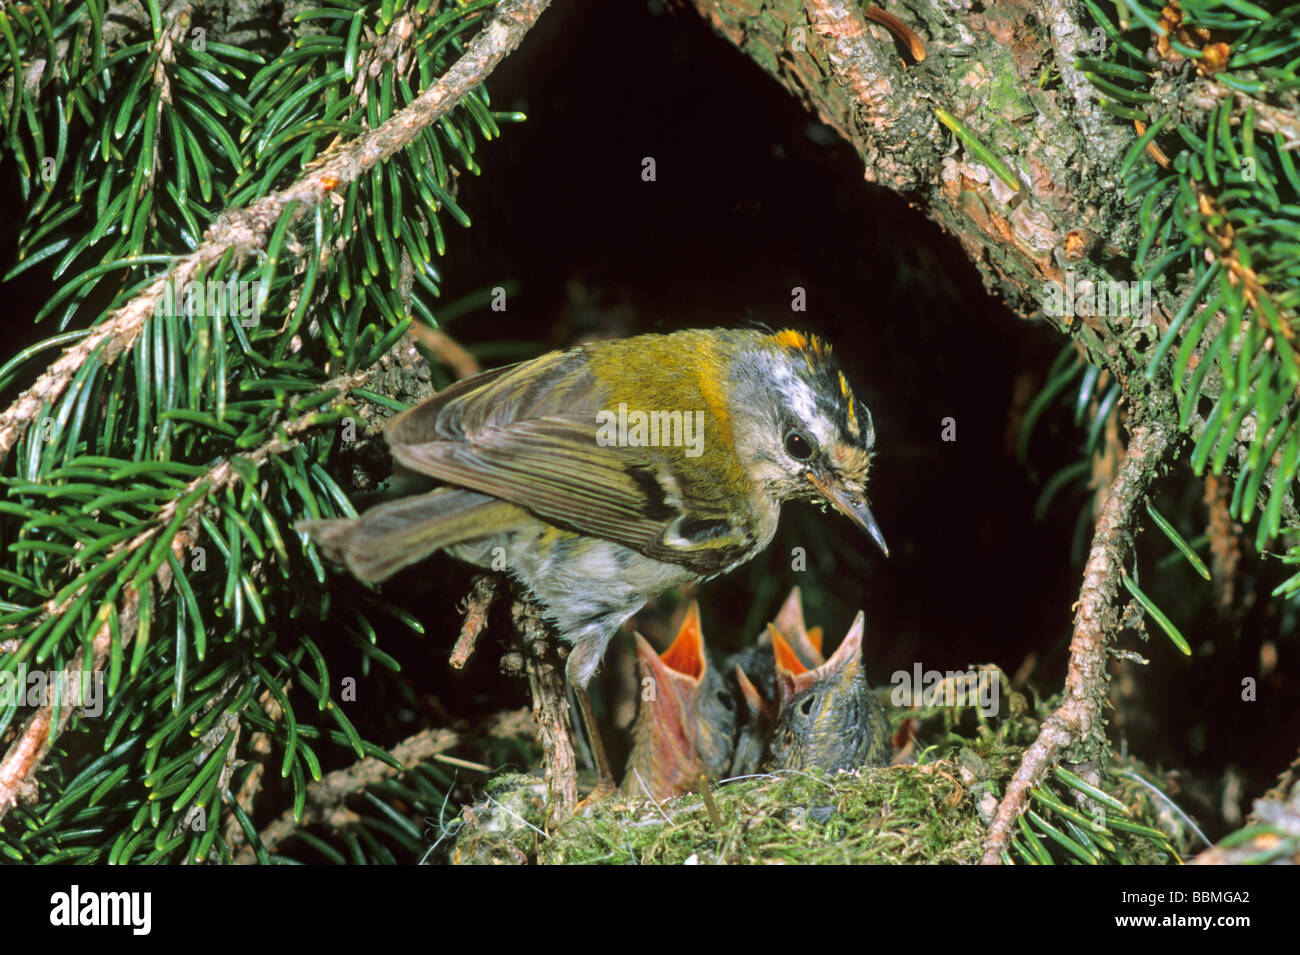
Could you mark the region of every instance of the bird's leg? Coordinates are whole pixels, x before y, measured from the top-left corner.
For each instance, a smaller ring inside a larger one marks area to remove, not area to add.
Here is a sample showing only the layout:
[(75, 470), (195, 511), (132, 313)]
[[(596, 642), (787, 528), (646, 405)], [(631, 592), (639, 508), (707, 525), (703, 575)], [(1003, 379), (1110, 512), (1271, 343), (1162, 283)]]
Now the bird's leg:
[(596, 721), (587, 687), (597, 668), (609, 641), (610, 630), (594, 637), (589, 633), (575, 635), (571, 638), (573, 643), (566, 665), (567, 676), (583, 719), (584, 729), (599, 776), (596, 787), (581, 805), (585, 805), (612, 794), (616, 788), (599, 728)]
[(565, 689), (565, 673), (559, 662), (555, 644), (542, 620), (525, 600), (517, 600), (512, 607), (512, 614), (529, 680), (533, 711), (543, 749), (550, 799), (552, 819), (557, 822), (572, 814), (577, 802), (577, 781), (576, 762), (567, 720), (568, 710)]
[(599, 777), (596, 787), (586, 801), (592, 801), (612, 794), (616, 788), (602, 738), (594, 716), (589, 695), (584, 687), (574, 684), (573, 688), (583, 720), (585, 733), (592, 751)]

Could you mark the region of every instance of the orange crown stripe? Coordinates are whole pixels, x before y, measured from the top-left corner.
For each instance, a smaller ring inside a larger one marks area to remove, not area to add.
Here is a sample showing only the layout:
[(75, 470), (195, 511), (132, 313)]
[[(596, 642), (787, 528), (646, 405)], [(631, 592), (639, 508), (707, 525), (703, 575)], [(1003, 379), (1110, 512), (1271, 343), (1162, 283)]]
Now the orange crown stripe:
[(808, 338), (804, 333), (791, 329), (785, 329), (775, 334), (774, 337), (778, 343), (787, 348), (794, 350), (804, 350), (808, 345)]

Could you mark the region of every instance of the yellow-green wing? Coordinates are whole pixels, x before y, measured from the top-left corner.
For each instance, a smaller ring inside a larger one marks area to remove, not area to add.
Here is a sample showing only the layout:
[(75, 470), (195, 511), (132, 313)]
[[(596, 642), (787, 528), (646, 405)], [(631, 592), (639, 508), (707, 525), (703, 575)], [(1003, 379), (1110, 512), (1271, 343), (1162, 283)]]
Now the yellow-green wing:
[[(405, 466), (449, 483), (477, 490), (523, 507), (550, 523), (621, 543), (648, 555), (710, 573), (727, 566), (753, 543), (746, 530), (734, 528), (728, 502), (713, 488), (685, 487), (678, 448), (603, 446), (597, 443), (598, 413), (606, 409), (604, 391), (589, 372), (583, 348), (549, 354), (532, 362), (488, 372), (456, 384), (392, 420), (385, 432), (395, 457)], [(691, 502), (690, 513), (684, 514), (683, 497)]]

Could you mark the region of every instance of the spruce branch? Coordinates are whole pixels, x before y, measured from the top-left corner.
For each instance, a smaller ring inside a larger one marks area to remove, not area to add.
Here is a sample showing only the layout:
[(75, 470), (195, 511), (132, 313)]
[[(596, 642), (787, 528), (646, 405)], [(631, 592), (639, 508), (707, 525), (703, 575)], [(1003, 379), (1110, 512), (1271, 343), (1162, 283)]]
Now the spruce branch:
[(1028, 805), (1030, 791), (1042, 784), (1060, 756), (1070, 747), (1080, 746), (1091, 764), (1106, 748), (1102, 710), (1106, 697), (1107, 679), (1106, 672), (1107, 650), (1120, 626), (1116, 607), (1124, 563), (1132, 546), (1131, 529), (1149, 485), (1164, 460), (1173, 436), (1163, 423), (1141, 422), (1132, 427), (1129, 445), (1112, 482), (1097, 520), (1078, 600), (1064, 695), (1061, 705), (1042, 724), (1038, 738), (1024, 754), (1019, 767), (1009, 783), (985, 843), (984, 864), (998, 864), (1009, 845), (1019, 818)]
[(1293, 92), (1287, 95), (1287, 107), (1276, 106), (1240, 90), (1233, 89), (1216, 79), (1203, 78), (1198, 80), (1189, 93), (1189, 101), (1192, 106), (1207, 112), (1218, 109), (1224, 100), (1234, 100), (1238, 111), (1242, 113), (1253, 110), (1255, 114), (1255, 128), (1260, 132), (1282, 135), (1284, 142), (1284, 148), (1290, 151), (1300, 150), (1300, 107)]
[(201, 271), (210, 270), (232, 249), (239, 264), (266, 247), (268, 239), (287, 212), (290, 225), (302, 220), (335, 190), (356, 180), (405, 147), (450, 110), (470, 91), (484, 82), (496, 65), (521, 42), (551, 0), (501, 0), (492, 17), (461, 56), (435, 84), (379, 127), (348, 142), (327, 149), (313, 167), (292, 184), (243, 208), (225, 211), (204, 234), (202, 244), (192, 252), (178, 258), (171, 268), (84, 338), (68, 347), (14, 403), (0, 414), (0, 458), (19, 442), (44, 405), (58, 400), (82, 366), (102, 347), (102, 362), (108, 366), (133, 347), (145, 322), (154, 314), (167, 290), (188, 284)]
[[(0, 457), (9, 452), (17, 532), (33, 544), (17, 556), (21, 586), (35, 597), (8, 609), (3, 652), (41, 661), (63, 680), (109, 674), (108, 755), (59, 757), (58, 774), (72, 768), (84, 786), (18, 810), (23, 819), (45, 818), (48, 833), (11, 846), (33, 858), (166, 859), (188, 842), (191, 860), (238, 852), (272, 752), (283, 751), (297, 797), (319, 769), (309, 741), (323, 740), (382, 757), (331, 700), (325, 660), (309, 637), (281, 654), (268, 640), (254, 648), (250, 675), (244, 607), (267, 625), (296, 592), (266, 574), (278, 557), (287, 582), (293, 572), (282, 538), (285, 509), (345, 504), (344, 493), (314, 457), (331, 444), (315, 437), (344, 414), (347, 397), (389, 408), (428, 380), (405, 362), (399, 372), (383, 365), (416, 312), (435, 320), (411, 291), (410, 258), (426, 263), (444, 248), (438, 212), (469, 225), (454, 198), (457, 166), (474, 171), (475, 140), (497, 135), (496, 121), (522, 118), (489, 110), (483, 80), (549, 4), (505, 0), (494, 11), (483, 4), (417, 20), (404, 11), (361, 44), (362, 110), (335, 124), (350, 141), (324, 147), (325, 133), (285, 150), (295, 131), (277, 127), (274, 113), (298, 95), (283, 63), (213, 42), (217, 57), (263, 65), (251, 88), (279, 83), (252, 111), (236, 90), (212, 96), (229, 110), (206, 109), (203, 82), (209, 70), (244, 81), (242, 72), (183, 43), (191, 3), (171, 3), (161, 20), (131, 20), (140, 51), (118, 64), (136, 67), (130, 97), (115, 76), (113, 118), (82, 110), (83, 124), (116, 140), (132, 129), (156, 130), (122, 146), (137, 174), (112, 197), (114, 165), (83, 143), (72, 180), (57, 174), (30, 208), (26, 269), (75, 243), (54, 271), (59, 276), (88, 249), (98, 256), (100, 236), (50, 238), (50, 230), (86, 189), (98, 190), (101, 225), (115, 222), (123, 199), (177, 187), (157, 149), (170, 143), (183, 166), (173, 209), (140, 201), (129, 240), (120, 228), (112, 249), (50, 301), (47, 312), (77, 291), (63, 317), (65, 328), (106, 270), (125, 270), (133, 287), (86, 327), (46, 343), (62, 349), (0, 418)], [(172, 293), (208, 278), (220, 283), (256, 254), (272, 279), (281, 247), (304, 259), (274, 351), (265, 328), (221, 322), (221, 310), (189, 316), (169, 307)], [(38, 792), (37, 775), (79, 707), (24, 709), (7, 733), (0, 771), (0, 816)], [(403, 229), (401, 297), (358, 281), (355, 264), (380, 257), (363, 220), (372, 209), (385, 262), (394, 262), (373, 183), (401, 183), (407, 160), (427, 170), (412, 204), (389, 204)], [(226, 559), (225, 596), (188, 560), (206, 533)], [(289, 684), (317, 698), (338, 729), (296, 719), (287, 697)], [(420, 629), (402, 609), (365, 595), (356, 607), (339, 597), (331, 605), (366, 630), (365, 604)], [(58, 831), (79, 801), (78, 819), (95, 819), (103, 838), (60, 844)], [(316, 273), (338, 277), (349, 305), (310, 315), (327, 284), (311, 282)], [(232, 208), (213, 222), (184, 176), (228, 200)], [(205, 831), (189, 831), (186, 810), (213, 813), (223, 804), (234, 813)], [(189, 251), (181, 256), (141, 256), (145, 242), (166, 247), (177, 225)], [(178, 795), (164, 826), (140, 787)], [(268, 194), (285, 163), (265, 156), (302, 159), (296, 183)], [(248, 150), (235, 146), (222, 121), (229, 113), (248, 124), (238, 141), (261, 135)], [(69, 62), (104, 56), (105, 36), (97, 29)], [(222, 606), (233, 613), (224, 648), (208, 657)], [(147, 642), (150, 625), (176, 627), (176, 643)], [(122, 648), (132, 646), (131, 678), (115, 690)], [(291, 227), (315, 215), (316, 241), (309, 246)], [(396, 660), (364, 644), (365, 661), (396, 670)], [(33, 347), (9, 364), (9, 384), (41, 349)], [(413, 61), (430, 84), (418, 96), (408, 86)], [(413, 277), (436, 296), (436, 271), (427, 265)], [(474, 361), (448, 338), (445, 351), (463, 368)], [(57, 429), (37, 442), (32, 422), (47, 416)], [(66, 62), (34, 78), (68, 83)], [(83, 82), (80, 102), (105, 103), (105, 94)], [(364, 308), (380, 310), (388, 331), (365, 324)], [(396, 114), (386, 93), (393, 78), (402, 88)], [(251, 512), (247, 522), (233, 496), (238, 488)], [(321, 55), (316, 61), (337, 75), (343, 66)], [(104, 803), (103, 794), (120, 782), (121, 798)], [(341, 192), (362, 202), (344, 214)], [(434, 127), (456, 154), (440, 153)], [(45, 155), (38, 128), (32, 135), (37, 157)], [(60, 30), (85, 37), (83, 22)], [(160, 261), (163, 275), (140, 274)], [(346, 451), (364, 469), (364, 452)], [(172, 138), (155, 133), (161, 117)], [(59, 113), (61, 136), (71, 120)], [(215, 597), (211, 619), (202, 603)]]
[[(200, 518), (215, 508), (215, 497), (237, 487), (245, 478), (227, 457), (191, 482), (159, 508), (148, 527), (130, 539), (114, 547), (103, 559), (108, 560), (127, 550), (136, 552), (152, 543), (182, 515), (181, 527), (168, 546), (178, 560), (198, 538)], [(65, 705), (59, 709), (57, 725), (51, 725), (57, 700), (42, 705), (28, 719), (0, 765), (0, 821), (20, 796), (35, 792), (29, 781), (46, 756), (51, 741), (61, 733), (77, 708)], [(142, 599), (151, 605), (170, 590), (173, 570), (168, 562), (162, 562), (144, 596), (136, 586), (126, 589), (118, 615), (118, 627), (123, 648), (129, 645), (139, 626)], [(299, 436), (313, 427), (320, 412), (310, 411), (282, 425), (279, 434), (244, 456), (257, 471), (272, 455), (282, 454), (297, 446)], [(93, 652), (89, 672), (103, 671), (111, 651), (112, 633), (108, 614), (116, 611), (112, 605), (103, 605), (95, 619), (99, 626), (92, 640)], [(339, 377), (325, 384), (324, 392), (337, 392), (339, 398), (365, 383), (371, 374), (367, 371)], [(79, 678), (84, 663), (80, 649), (64, 671), (64, 680)], [(83, 591), (79, 589), (59, 604), (45, 607), (48, 616), (61, 615)], [(180, 514), (186, 501), (189, 509)]]

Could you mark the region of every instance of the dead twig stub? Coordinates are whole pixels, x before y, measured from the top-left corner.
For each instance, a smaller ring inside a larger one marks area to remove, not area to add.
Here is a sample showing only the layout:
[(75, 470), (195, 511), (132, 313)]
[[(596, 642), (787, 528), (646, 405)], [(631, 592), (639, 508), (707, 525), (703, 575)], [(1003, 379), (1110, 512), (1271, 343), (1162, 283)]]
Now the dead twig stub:
[(1212, 557), (1211, 567), (1216, 599), (1216, 609), (1222, 619), (1231, 619), (1234, 614), (1237, 577), (1242, 556), (1241, 527), (1233, 521), (1230, 508), (1232, 483), (1211, 473), (1206, 475), (1204, 501), (1208, 511), (1207, 529)]
[(1017, 821), (1028, 802), (1030, 790), (1041, 784), (1057, 761), (1068, 748), (1080, 743), (1084, 765), (1079, 775), (1095, 783), (1100, 774), (1098, 759), (1106, 749), (1102, 711), (1107, 695), (1106, 651), (1120, 625), (1116, 605), (1124, 563), (1131, 546), (1131, 525), (1146, 490), (1170, 443), (1170, 432), (1164, 424), (1138, 423), (1133, 429), (1130, 442), (1111, 483), (1105, 504), (1098, 517), (1077, 605), (1063, 702), (1042, 724), (1038, 737), (1024, 754), (1020, 765), (1009, 783), (986, 841), (982, 864), (998, 864), (1007, 849)]
[(465, 617), (459, 636), (450, 656), (450, 665), (457, 669), (463, 668), (474, 651), (477, 639), (486, 625), (490, 608), (498, 593), (498, 580), (492, 575), (481, 575), (474, 579), (471, 589), (464, 602)]
[(415, 340), (451, 369), (458, 379), (471, 377), (482, 370), (476, 358), (444, 330), (431, 328), (420, 324), (414, 324), (410, 331)]

